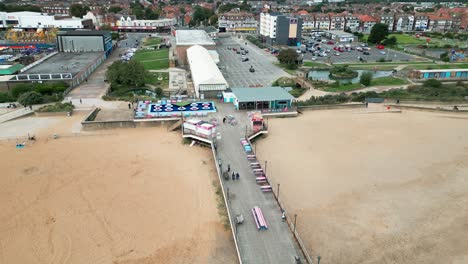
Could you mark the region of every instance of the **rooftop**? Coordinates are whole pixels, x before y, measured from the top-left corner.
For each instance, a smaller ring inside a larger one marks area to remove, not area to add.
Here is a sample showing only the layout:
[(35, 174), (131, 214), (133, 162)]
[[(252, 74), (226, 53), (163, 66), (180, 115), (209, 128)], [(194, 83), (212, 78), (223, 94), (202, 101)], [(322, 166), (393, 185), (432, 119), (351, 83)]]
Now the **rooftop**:
[(92, 30), (94, 31), (88, 30), (76, 30), (74, 31), (60, 31), (58, 34), (58, 35), (63, 36), (104, 36), (111, 33), (109, 32), (111, 31), (102, 31)]
[(177, 30), (176, 33), (176, 45), (185, 45), (189, 46), (196, 45), (215, 45), (215, 43), (204, 30)]
[(96, 59), (104, 53), (102, 52), (83, 52), (81, 53), (58, 53), (55, 55), (22, 73), (23, 74), (41, 74), (64, 73), (71, 73), (73, 77), (83, 70)]
[(9, 75), (14, 74), (20, 70), (24, 67), (24, 65), (17, 63), (19, 64), (7, 65), (0, 65), (0, 75)]
[(281, 87), (264, 87), (260, 88), (231, 88), (232, 92), (236, 97), (239, 102), (265, 101), (286, 100), (294, 100), (294, 97), (288, 93), (286, 89)]

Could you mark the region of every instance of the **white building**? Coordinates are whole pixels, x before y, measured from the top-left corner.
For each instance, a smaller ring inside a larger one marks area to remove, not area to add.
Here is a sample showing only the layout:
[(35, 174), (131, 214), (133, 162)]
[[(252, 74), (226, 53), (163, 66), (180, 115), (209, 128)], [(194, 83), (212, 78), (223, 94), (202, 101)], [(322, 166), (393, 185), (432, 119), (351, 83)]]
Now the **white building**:
[(428, 29), (429, 23), (429, 18), (426, 14), (418, 13), (420, 14), (416, 14), (414, 20), (414, 30), (418, 31), (419, 30), (424, 31)]
[(213, 60), (208, 50), (199, 45), (195, 45), (187, 49), (187, 59), (189, 64), (195, 91), (197, 97), (200, 98), (211, 97), (215, 97), (222, 94), (223, 91), (226, 91), (229, 86), (216, 64)]
[(409, 14), (402, 14), (404, 15), (400, 15), (396, 16), (395, 23), (395, 31), (411, 31), (413, 30), (414, 20), (414, 16)]
[(175, 18), (171, 18), (154, 20), (132, 20), (130, 16), (129, 15), (126, 19), (123, 15), (120, 19), (116, 21), (116, 26), (120, 29), (155, 29), (161, 27), (169, 27), (174, 25), (178, 22)]
[(276, 38), (276, 25), (278, 17), (279, 16), (270, 15), (270, 13), (261, 13), (260, 16), (260, 35), (272, 38), (272, 39)]
[(17, 28), (26, 29), (49, 28), (78, 29), (92, 28), (92, 22), (90, 19), (72, 18), (61, 18), (57, 19), (56, 17), (41, 13), (37, 12), (0, 12), (0, 22), (1, 20), (0, 28)]

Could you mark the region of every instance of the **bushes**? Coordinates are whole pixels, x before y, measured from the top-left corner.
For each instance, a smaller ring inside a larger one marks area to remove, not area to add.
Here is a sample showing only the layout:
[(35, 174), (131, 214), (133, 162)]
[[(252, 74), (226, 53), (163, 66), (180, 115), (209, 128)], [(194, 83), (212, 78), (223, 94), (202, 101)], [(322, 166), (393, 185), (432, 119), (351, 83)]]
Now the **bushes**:
[[(13, 99), (19, 98), (18, 97), (22, 94), (23, 94), (27, 92), (34, 91), (41, 94), (42, 95), (46, 95), (50, 96), (60, 94), (60, 95), (68, 88), (68, 84), (64, 82), (59, 82), (55, 83), (24, 83), (18, 84), (13, 87), (11, 91), (11, 95)], [(51, 97), (54, 98), (56, 97)]]
[(360, 83), (366, 86), (369, 86), (371, 84), (373, 75), (371, 72), (366, 72), (362, 73), (362, 74), (360, 78)]
[(34, 91), (30, 91), (22, 94), (19, 96), (18, 101), (21, 104), (25, 106), (30, 106), (35, 104), (39, 104), (43, 102), (44, 100), (43, 96), (41, 94)]
[(434, 79), (430, 79), (423, 82), (423, 84), (424, 87), (438, 88), (442, 87), (442, 83), (439, 81)]
[(15, 101), (14, 99), (10, 94), (6, 93), (0, 92), (0, 103), (11, 102)]
[(45, 106), (42, 107), (37, 110), (39, 112), (71, 112), (74, 108), (73, 104), (66, 102), (68, 103), (57, 103), (53, 105), (49, 105)]

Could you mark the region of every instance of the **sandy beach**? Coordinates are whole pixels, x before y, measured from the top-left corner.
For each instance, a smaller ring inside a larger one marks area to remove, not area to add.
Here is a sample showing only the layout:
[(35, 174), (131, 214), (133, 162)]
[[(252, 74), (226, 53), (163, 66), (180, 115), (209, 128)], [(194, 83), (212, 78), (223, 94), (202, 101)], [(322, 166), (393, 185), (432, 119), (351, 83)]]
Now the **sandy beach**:
[(65, 117), (54, 123), (53, 128), (37, 131), (38, 141), (19, 150), (15, 148), (13, 141), (0, 141), (0, 166), (2, 170), (0, 181), (0, 263), (126, 263), (236, 263), (236, 254), (230, 230), (225, 229), (218, 214), (214, 183), (217, 179), (210, 150), (181, 144), (180, 134), (167, 132), (164, 128), (145, 128), (109, 131), (103, 135), (73, 136), (65, 134), (57, 140), (45, 138), (56, 131), (69, 131), (75, 120)]
[(270, 134), (256, 143), (258, 157), (268, 161), (268, 171), (275, 190), (278, 183), (281, 184), (280, 198), (290, 216), (297, 214), (298, 230), (310, 253), (316, 259), (317, 254), (322, 257), (321, 263), (437, 263), (443, 260), (448, 263), (468, 263), (468, 116), (406, 111), (402, 113), (365, 114), (363, 110), (328, 110), (308, 112), (298, 118), (278, 119), (269, 119)]

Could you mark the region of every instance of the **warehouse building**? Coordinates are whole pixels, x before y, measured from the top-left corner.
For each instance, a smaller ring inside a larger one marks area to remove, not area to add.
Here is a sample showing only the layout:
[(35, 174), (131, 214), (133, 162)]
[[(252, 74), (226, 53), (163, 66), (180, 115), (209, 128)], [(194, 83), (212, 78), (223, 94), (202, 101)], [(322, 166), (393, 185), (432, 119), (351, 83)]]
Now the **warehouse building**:
[(330, 31), (324, 31), (324, 34), (326, 38), (333, 40), (336, 42), (342, 42), (349, 43), (357, 40), (357, 37), (353, 35), (353, 34), (338, 30), (332, 30)]
[(204, 30), (176, 30), (172, 33), (175, 34), (176, 40), (176, 49), (177, 61), (179, 66), (186, 66), (188, 62), (187, 57), (187, 51), (191, 46), (197, 45), (209, 50), (216, 50), (216, 44), (209, 36)]
[(57, 43), (59, 52), (105, 52), (106, 56), (110, 55), (112, 51), (112, 40), (111, 35), (109, 31), (67, 31), (61, 32), (57, 35)]
[(220, 71), (207, 49), (199, 45), (195, 45), (187, 49), (187, 58), (190, 68), (195, 91), (197, 97), (202, 99), (205, 98), (221, 97), (223, 92), (229, 87), (227, 82)]
[(10, 28), (21, 29), (36, 29), (41, 28), (45, 29), (49, 28), (68, 29), (72, 30), (77, 29), (93, 29), (93, 23), (91, 19), (86, 19), (66, 17), (59, 17), (48, 15), (43, 13), (35, 12), (25, 12), (0, 12), (0, 28), (6, 29)]
[(234, 99), (233, 102), (236, 109), (242, 110), (265, 109), (288, 109), (292, 107), (292, 103), (294, 98), (287, 90), (287, 88), (279, 87), (265, 87), (261, 88), (231, 88)]

